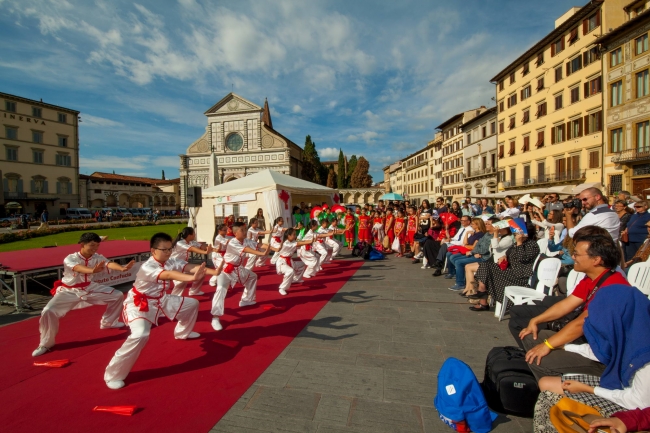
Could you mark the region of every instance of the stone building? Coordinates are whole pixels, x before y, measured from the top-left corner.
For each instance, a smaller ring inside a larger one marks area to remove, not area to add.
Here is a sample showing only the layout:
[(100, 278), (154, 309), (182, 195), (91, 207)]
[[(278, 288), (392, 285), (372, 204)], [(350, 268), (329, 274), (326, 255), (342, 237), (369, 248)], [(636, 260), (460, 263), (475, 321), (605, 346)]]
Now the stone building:
[(188, 147), (186, 153), (180, 156), (180, 174), (181, 206), (185, 207), (185, 191), (188, 186), (196, 186), (206, 188), (236, 179), (263, 170), (269, 169), (300, 178), (302, 169), (302, 148), (280, 133), (273, 129), (268, 101), (264, 103), (264, 108), (233, 93), (229, 94), (205, 112), (208, 124), (203, 135)]
[(466, 138), (466, 143), (463, 150), (463, 156), (465, 163), (464, 179), (465, 183), (465, 197), (471, 197), (475, 196), (481, 197), (487, 194), (495, 193), (497, 189), (497, 148), (496, 107), (492, 107), (461, 126)]

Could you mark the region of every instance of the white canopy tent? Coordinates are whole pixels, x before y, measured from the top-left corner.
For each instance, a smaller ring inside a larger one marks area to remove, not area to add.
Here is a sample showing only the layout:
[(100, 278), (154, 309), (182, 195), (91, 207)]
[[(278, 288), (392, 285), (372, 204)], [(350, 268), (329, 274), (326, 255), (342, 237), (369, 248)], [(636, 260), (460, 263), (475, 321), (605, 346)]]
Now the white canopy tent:
[(331, 205), (338, 202), (338, 192), (330, 188), (270, 170), (265, 170), (252, 175), (202, 190), (202, 208), (197, 209), (194, 219), (189, 224), (194, 226), (197, 232), (197, 240), (204, 242), (212, 243), (214, 237), (216, 218), (232, 215), (253, 218), (256, 214), (258, 209), (262, 208), (265, 219), (267, 231), (276, 218), (282, 216), (286, 223), (292, 224), (292, 207), (302, 202), (316, 204), (327, 203)]

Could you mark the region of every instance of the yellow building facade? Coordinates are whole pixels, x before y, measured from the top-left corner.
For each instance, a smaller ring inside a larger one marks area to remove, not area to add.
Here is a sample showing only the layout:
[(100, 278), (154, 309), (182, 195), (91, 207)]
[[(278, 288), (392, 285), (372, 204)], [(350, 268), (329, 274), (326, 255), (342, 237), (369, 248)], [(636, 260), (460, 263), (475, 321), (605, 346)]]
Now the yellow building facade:
[(603, 88), (605, 84), (602, 77), (601, 52), (595, 40), (603, 34), (603, 30), (617, 27), (624, 22), (624, 7), (630, 0), (595, 0), (580, 8), (572, 8), (555, 22), (555, 29), (490, 80), (496, 85), (496, 98), (498, 110), (497, 123), (498, 132), (497, 147), (499, 178), (499, 190), (531, 189), (540, 186), (568, 185), (583, 183), (605, 183), (603, 167)]
[(642, 0), (631, 4), (624, 8), (628, 19), (624, 24), (597, 40), (603, 50), (603, 74), (605, 78), (604, 95), (604, 107), (606, 131), (604, 138), (605, 160), (605, 176), (609, 193), (613, 195), (622, 189), (644, 198), (650, 198), (650, 51), (649, 47), (650, 27), (650, 2)]

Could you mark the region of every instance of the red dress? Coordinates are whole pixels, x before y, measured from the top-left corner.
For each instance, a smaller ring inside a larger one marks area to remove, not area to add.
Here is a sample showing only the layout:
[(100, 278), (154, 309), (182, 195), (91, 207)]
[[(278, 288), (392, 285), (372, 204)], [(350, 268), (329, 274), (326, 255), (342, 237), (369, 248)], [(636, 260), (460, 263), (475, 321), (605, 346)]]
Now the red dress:
[(408, 215), (407, 236), (407, 242), (412, 245), (414, 244), (415, 240), (414, 241), (414, 236), (417, 231), (417, 216), (415, 215), (410, 215), (409, 217)]
[(359, 232), (358, 236), (360, 241), (371, 242), (371, 236), (370, 217), (363, 214), (359, 216)]
[[(378, 224), (381, 224), (383, 228), (384, 224), (384, 220), (380, 217), (378, 218), (374, 218), (372, 223), (373, 225), (373, 227)], [(381, 246), (380, 243), (379, 233), (378, 231), (376, 235), (373, 235), (373, 239), (375, 243), (376, 246)]]
[(404, 228), (404, 218), (399, 218), (399, 217), (395, 219), (394, 230), (394, 236), (396, 236), (399, 240), (400, 245), (404, 244), (406, 237), (406, 231), (401, 229)]
[(345, 228), (346, 226), (345, 232), (345, 236), (346, 242), (354, 242), (355, 236), (355, 225), (356, 221), (354, 216), (349, 214), (345, 216), (344, 220)]
[(390, 245), (391, 247), (395, 238), (395, 234), (393, 224), (394, 226), (394, 219), (395, 219), (392, 215), (387, 217), (386, 216), (385, 225), (385, 231), (388, 237), (389, 237)]

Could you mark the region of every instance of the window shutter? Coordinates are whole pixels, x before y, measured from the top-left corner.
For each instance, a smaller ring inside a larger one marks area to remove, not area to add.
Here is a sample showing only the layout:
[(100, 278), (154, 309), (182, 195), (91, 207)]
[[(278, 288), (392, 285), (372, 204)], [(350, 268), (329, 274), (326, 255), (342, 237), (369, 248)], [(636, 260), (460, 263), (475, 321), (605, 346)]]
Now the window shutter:
[(3, 180), (3, 191), (5, 192), (9, 192), (9, 186), (8, 179), (6, 178), (4, 179)]
[(566, 76), (568, 77), (571, 73), (571, 66), (570, 62), (566, 64)]
[(61, 185), (59, 181), (57, 181), (56, 184), (56, 193), (59, 194), (60, 194), (61, 189)]
[(589, 134), (591, 132), (589, 129), (589, 115), (585, 115), (587, 116), (584, 116), (584, 131), (585, 135)]
[(17, 191), (18, 193), (22, 193), (23, 191), (23, 181), (22, 179), (18, 179), (17, 184)]
[(551, 144), (555, 144), (556, 140), (556, 136), (555, 129), (557, 128), (553, 127), (551, 129)]
[(566, 125), (566, 140), (570, 140), (572, 138), (571, 133), (571, 122), (567, 122)]
[(586, 19), (582, 21), (583, 31), (583, 35), (586, 35), (588, 32), (588, 20)]
[(511, 106), (511, 99), (512, 98), (508, 97), (507, 102), (507, 107), (510, 108)]
[(538, 142), (536, 146), (538, 147), (542, 147), (544, 144), (544, 131), (539, 131), (538, 134)]
[(49, 193), (48, 181), (45, 180), (43, 184), (43, 193)]
[(598, 112), (596, 116), (597, 121), (596, 132), (601, 132), (602, 130), (602, 110)]
[(584, 52), (583, 55), (583, 63), (585, 67), (589, 64), (589, 52)]
[(601, 93), (602, 91), (602, 76), (596, 78), (596, 93)]
[(590, 88), (590, 84), (591, 83), (587, 82), (585, 83), (584, 84), (584, 97), (585, 99), (589, 97), (590, 95), (590, 91), (589, 93)]
[(33, 180), (31, 180), (30, 183), (30, 189), (31, 193), (35, 193), (36, 191), (35, 181)]
[(555, 43), (552, 43), (551, 46), (551, 57), (554, 57), (556, 53), (555, 52)]
[(560, 40), (561, 42), (561, 50), (564, 50), (565, 48), (565, 38), (563, 35)]
[(597, 27), (601, 25), (601, 11), (599, 10), (596, 15), (596, 27)]
[(579, 117), (577, 121), (576, 121), (578, 124), (578, 137), (582, 137), (583, 135), (583, 125)]
[(523, 88), (520, 92), (520, 93), (521, 100), (524, 100), (524, 90)]

